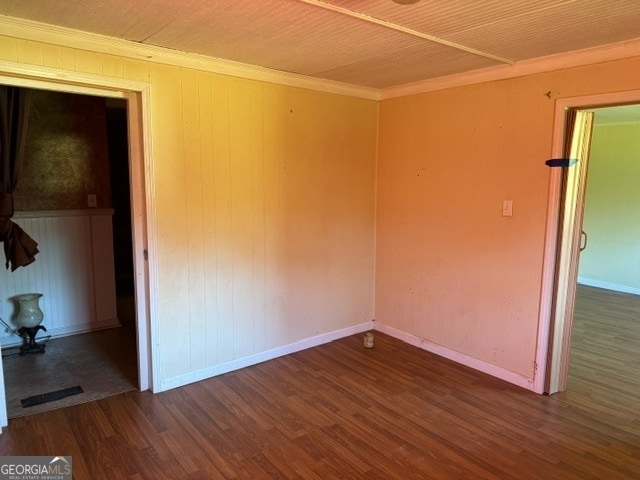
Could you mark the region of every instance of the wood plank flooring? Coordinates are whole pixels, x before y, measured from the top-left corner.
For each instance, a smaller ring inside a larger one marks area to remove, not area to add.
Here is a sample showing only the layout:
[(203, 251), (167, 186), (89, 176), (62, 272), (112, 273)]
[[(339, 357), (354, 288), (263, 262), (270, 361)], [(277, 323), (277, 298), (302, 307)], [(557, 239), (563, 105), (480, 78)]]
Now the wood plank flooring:
[(640, 348), (640, 301), (639, 297), (606, 298), (607, 306), (597, 301), (601, 291), (580, 288), (568, 391), (551, 397), (537, 395), (428, 353), (376, 332), (374, 349), (363, 349), (361, 334), (164, 393), (131, 392), (90, 403), (13, 420), (0, 437), (0, 455), (72, 455), (75, 479), (410, 479), (640, 479), (640, 380), (638, 376), (638, 352)]

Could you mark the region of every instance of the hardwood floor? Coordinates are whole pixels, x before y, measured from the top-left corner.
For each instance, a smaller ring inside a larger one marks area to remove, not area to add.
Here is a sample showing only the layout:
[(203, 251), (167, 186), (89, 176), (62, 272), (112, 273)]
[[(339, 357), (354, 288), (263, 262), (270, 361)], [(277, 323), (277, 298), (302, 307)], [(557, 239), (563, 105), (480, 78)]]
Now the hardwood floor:
[(587, 305), (603, 292), (580, 288), (568, 392), (549, 397), (537, 395), (428, 353), (376, 332), (374, 349), (363, 349), (361, 334), (164, 393), (130, 392), (95, 402), (13, 420), (0, 437), (0, 455), (72, 455), (75, 479), (332, 479), (619, 479), (640, 479), (640, 433), (638, 355), (640, 344), (640, 298), (623, 298)]

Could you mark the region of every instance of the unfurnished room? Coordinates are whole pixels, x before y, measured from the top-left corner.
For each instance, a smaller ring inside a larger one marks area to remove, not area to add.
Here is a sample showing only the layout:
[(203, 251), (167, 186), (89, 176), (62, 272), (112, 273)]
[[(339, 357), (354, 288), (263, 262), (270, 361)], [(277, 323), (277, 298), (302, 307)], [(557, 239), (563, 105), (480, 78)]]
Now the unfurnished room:
[(640, 188), (640, 3), (629, 0), (473, 2), (421, 0), (224, 0), (146, 1), (8, 0), (0, 2), (0, 229), (6, 268), (0, 270), (0, 477), (103, 479), (362, 479), (634, 479), (640, 477)]

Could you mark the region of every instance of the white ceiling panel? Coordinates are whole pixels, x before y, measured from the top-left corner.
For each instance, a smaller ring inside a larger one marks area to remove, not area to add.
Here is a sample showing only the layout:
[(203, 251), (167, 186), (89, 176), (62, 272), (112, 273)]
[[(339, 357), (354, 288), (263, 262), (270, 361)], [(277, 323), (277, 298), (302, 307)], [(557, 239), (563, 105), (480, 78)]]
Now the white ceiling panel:
[[(422, 40), (403, 33), (298, 2), (289, 2), (288, 9), (278, 9), (274, 4), (282, 1), (261, 3), (248, 9), (239, 3), (230, 8), (216, 10), (215, 15), (211, 15), (210, 9), (190, 12), (147, 39), (146, 43), (161, 45), (170, 44), (178, 50), (200, 53), (215, 57), (226, 58), (285, 71), (307, 74), (350, 64), (383, 52), (392, 53), (398, 49), (425, 44)], [(229, 28), (239, 19), (243, 21), (234, 28)], [(362, 38), (369, 38), (368, 42), (361, 42)]]
[(389, 0), (358, 1), (346, 0), (328, 0), (327, 3), (354, 10), (365, 9), (369, 15), (436, 36), (445, 36), (452, 33), (457, 33), (483, 26), (489, 26), (495, 22), (506, 21), (528, 16), (536, 12), (542, 12), (559, 4), (575, 3), (575, 0), (565, 0), (564, 2), (556, 0), (541, 0), (533, 2), (529, 0), (487, 0), (480, 2), (476, 0), (424, 0), (412, 5), (399, 5)]
[(492, 0), (422, 0), (413, 5), (400, 5), (391, 0), (20, 0), (0, 0), (0, 14), (185, 52), (189, 52), (359, 86), (383, 89), (499, 65), (507, 65), (544, 56), (625, 41), (640, 40), (640, 0)]
[(181, 0), (180, 2), (168, 0), (146, 0), (142, 1), (122, 0), (98, 0), (94, 1), (76, 0), (0, 0), (0, 13), (12, 16), (89, 32), (135, 41), (142, 41), (200, 3), (206, 3), (206, 0)]
[(562, 4), (515, 18), (503, 19), (488, 25), (481, 25), (466, 31), (449, 35), (448, 39), (458, 43), (471, 45), (475, 48), (490, 51), (517, 61), (624, 41), (638, 36), (640, 21), (640, 2), (634, 0), (605, 2), (596, 0), (580, 0), (581, 8), (575, 9), (575, 2)]
[[(426, 78), (434, 78), (492, 66), (499, 65), (496, 61), (451, 48), (435, 44), (423, 44), (390, 53), (382, 53), (377, 56), (327, 71), (313, 72), (314, 76), (351, 84), (360, 84), (367, 87), (380, 88), (392, 87), (399, 84), (408, 84), (418, 82)], [(361, 71), (367, 71), (368, 75), (366, 79), (361, 78)]]

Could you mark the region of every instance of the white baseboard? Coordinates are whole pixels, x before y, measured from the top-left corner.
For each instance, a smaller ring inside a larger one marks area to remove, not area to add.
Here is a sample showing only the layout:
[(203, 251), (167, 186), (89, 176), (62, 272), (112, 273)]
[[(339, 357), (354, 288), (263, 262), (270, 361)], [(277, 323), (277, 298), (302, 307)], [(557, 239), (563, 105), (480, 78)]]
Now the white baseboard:
[(483, 361), (441, 346), (430, 342), (424, 339), (386, 325), (379, 322), (375, 322), (375, 330), (384, 333), (417, 347), (435, 354), (505, 381), (532, 391), (534, 391), (534, 379), (523, 376)]
[(317, 346), (342, 338), (369, 330), (373, 328), (373, 321), (330, 332), (309, 338), (280, 347), (254, 354), (244, 357), (168, 378), (161, 380), (160, 391), (165, 391), (233, 371), (260, 363), (293, 353)]
[(534, 392), (534, 380), (466, 355), (432, 343), (418, 337), (377, 322), (366, 322), (359, 325), (323, 334), (280, 347), (184, 374), (178, 375), (162, 380), (160, 391), (165, 391), (253, 365), (289, 354), (317, 346), (358, 333), (373, 329), (389, 335), (404, 342), (505, 381)]
[(640, 295), (640, 289), (638, 288), (621, 285), (588, 278), (582, 277), (578, 277), (577, 282), (582, 285), (590, 286), (610, 290), (625, 293)]

